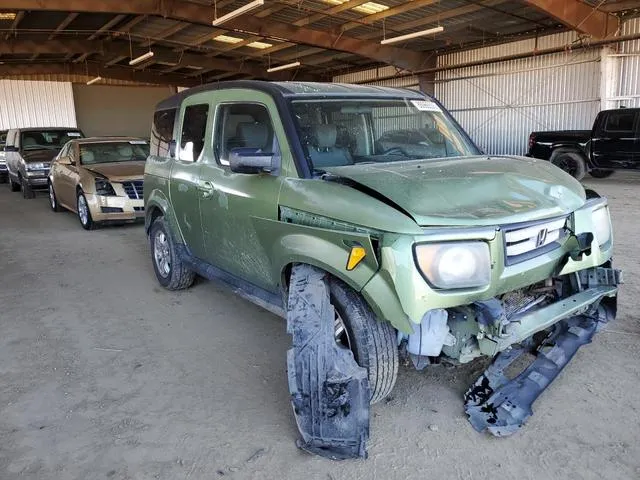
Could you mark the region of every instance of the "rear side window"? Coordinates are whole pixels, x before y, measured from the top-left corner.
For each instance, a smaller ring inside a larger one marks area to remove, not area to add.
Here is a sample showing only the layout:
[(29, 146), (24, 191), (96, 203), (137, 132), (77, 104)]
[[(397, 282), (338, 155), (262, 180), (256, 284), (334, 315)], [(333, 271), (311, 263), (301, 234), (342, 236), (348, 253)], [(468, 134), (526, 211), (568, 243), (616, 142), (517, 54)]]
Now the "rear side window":
[(185, 109), (180, 138), (180, 160), (187, 161), (196, 161), (200, 156), (204, 148), (206, 130), (209, 108), (208, 104), (189, 105)]
[(273, 154), (279, 151), (277, 140), (269, 113), (264, 104), (234, 103), (221, 105), (217, 111), (214, 149), (217, 160), (222, 165), (229, 166), (229, 155), (235, 148), (254, 153)]
[(173, 109), (155, 112), (153, 122), (150, 143), (150, 155), (168, 157), (169, 155), (169, 145), (172, 139), (175, 119), (177, 110)]
[(613, 112), (609, 113), (605, 122), (605, 126), (604, 130), (608, 132), (621, 133), (627, 133), (633, 136), (636, 113), (631, 111), (631, 112), (620, 111), (618, 112)]

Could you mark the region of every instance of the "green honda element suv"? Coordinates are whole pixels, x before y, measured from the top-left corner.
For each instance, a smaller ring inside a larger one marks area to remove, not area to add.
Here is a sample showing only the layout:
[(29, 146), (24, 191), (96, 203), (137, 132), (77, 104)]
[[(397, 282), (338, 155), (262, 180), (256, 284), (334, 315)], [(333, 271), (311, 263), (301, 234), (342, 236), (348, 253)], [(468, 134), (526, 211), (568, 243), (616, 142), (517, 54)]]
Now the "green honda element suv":
[[(286, 355), (289, 385), (295, 418), (301, 433), (300, 448), (332, 458), (366, 457), (370, 405), (387, 397), (394, 386), (400, 358), (410, 360), (417, 369), (432, 368), (441, 363), (462, 364), (482, 356), (495, 359), (465, 396), (465, 409), (474, 428), (498, 435), (512, 434), (530, 417), (532, 404), (583, 344), (589, 343), (597, 329), (615, 317), (617, 288), (622, 274), (611, 266), (613, 242), (608, 202), (548, 162), (522, 157), (485, 156), (436, 99), (415, 91), (359, 85), (239, 81), (206, 85), (182, 92), (158, 104), (153, 120), (150, 155), (146, 163), (144, 199), (152, 262), (158, 281), (170, 291), (190, 287), (196, 274), (228, 284), (237, 293), (286, 319), (293, 346)], [(506, 376), (506, 368), (524, 353), (533, 353), (535, 360), (513, 379)]]

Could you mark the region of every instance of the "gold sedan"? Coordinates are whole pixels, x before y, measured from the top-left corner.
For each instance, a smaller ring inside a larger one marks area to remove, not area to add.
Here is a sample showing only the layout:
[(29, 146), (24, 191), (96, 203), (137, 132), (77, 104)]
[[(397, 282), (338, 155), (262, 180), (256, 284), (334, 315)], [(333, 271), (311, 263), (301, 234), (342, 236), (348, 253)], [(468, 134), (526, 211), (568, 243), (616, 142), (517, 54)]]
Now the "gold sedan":
[(130, 137), (98, 137), (77, 139), (68, 142), (52, 162), (48, 181), (51, 210), (58, 212), (67, 209), (76, 212), (83, 228), (90, 230), (100, 223), (135, 221), (144, 217), (143, 189), (144, 164), (149, 152), (149, 146), (146, 140)]

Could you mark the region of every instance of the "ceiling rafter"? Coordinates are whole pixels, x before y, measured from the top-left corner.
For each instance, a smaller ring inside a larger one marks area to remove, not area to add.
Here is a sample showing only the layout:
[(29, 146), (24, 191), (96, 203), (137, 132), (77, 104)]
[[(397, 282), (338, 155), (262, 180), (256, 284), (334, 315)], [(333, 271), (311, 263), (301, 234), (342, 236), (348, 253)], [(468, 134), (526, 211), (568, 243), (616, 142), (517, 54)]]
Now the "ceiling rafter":
[(5, 40), (11, 37), (15, 32), (19, 24), (25, 16), (25, 12), (23, 11), (19, 11), (13, 21), (9, 28), (9, 30), (6, 34), (5, 36)]
[(619, 19), (615, 16), (609, 13), (601, 11), (593, 6), (586, 4), (578, 0), (564, 0), (560, 2), (553, 0), (525, 0), (525, 4), (529, 5), (544, 13), (549, 16), (554, 18), (566, 26), (581, 33), (589, 35), (597, 39), (602, 39), (616, 35), (619, 29)]
[[(250, 32), (265, 37), (284, 38), (291, 42), (351, 53), (376, 61), (391, 64), (407, 70), (417, 70), (423, 67), (427, 57), (424, 54), (395, 47), (383, 46), (376, 42), (371, 42), (331, 32), (311, 29), (273, 20), (267, 22), (254, 16), (246, 15), (224, 23), (224, 29)], [(163, 1), (153, 0), (132, 0), (126, 3), (119, 0), (97, 0), (90, 2), (82, 0), (0, 0), (0, 8), (22, 10), (47, 10), (94, 13), (98, 12), (127, 13), (143, 15), (154, 15), (192, 23), (210, 25), (212, 14), (212, 7), (180, 0)]]
[[(103, 57), (128, 58), (132, 47), (127, 42), (119, 41), (92, 41), (73, 39), (54, 39), (46, 42), (34, 38), (29, 40), (11, 40), (0, 43), (0, 54), (50, 54), (65, 55), (70, 53), (77, 54), (97, 54)], [(201, 54), (187, 53), (180, 53), (164, 47), (156, 47), (154, 51), (154, 61), (171, 65), (192, 66), (206, 68), (214, 70), (238, 73), (245, 73), (254, 77), (282, 80), (291, 79), (292, 72), (281, 72), (267, 73), (264, 65), (253, 62), (241, 62), (228, 59), (211, 58)], [(132, 50), (134, 56), (144, 53), (146, 51), (135, 45)], [(302, 76), (311, 79), (317, 79), (312, 75), (303, 73)], [(114, 65), (114, 60), (106, 61), (105, 66)]]
[(8, 64), (0, 65), (0, 78), (14, 76), (48, 74), (71, 75), (81, 75), (91, 79), (98, 76), (105, 78), (135, 82), (165, 85), (173, 85), (189, 87), (199, 85), (199, 81), (178, 75), (161, 75), (147, 71), (141, 72), (126, 68), (120, 67), (105, 68), (102, 64), (89, 63), (84, 65), (70, 63), (64, 64), (46, 62), (48, 63), (14, 64)]

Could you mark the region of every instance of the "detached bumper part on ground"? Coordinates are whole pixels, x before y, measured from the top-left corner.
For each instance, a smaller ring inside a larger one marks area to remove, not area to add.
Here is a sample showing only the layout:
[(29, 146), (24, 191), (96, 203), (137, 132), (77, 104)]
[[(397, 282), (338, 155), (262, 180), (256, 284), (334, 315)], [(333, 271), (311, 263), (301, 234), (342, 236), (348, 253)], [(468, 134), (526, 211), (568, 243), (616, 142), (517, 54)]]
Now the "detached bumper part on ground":
[[(573, 357), (580, 347), (589, 343), (600, 327), (616, 317), (616, 297), (607, 295), (614, 295), (618, 284), (622, 283), (621, 271), (600, 267), (577, 273), (580, 285), (587, 287), (586, 291), (576, 294), (561, 303), (565, 304), (582, 293), (590, 293), (599, 297), (596, 302), (577, 307), (577, 313), (554, 324), (546, 338), (537, 344), (534, 340), (535, 336), (531, 336), (518, 345), (503, 351), (496, 356), (493, 362), (465, 395), (465, 410), (473, 427), (480, 432), (486, 430), (496, 436), (508, 436), (516, 432), (532, 414), (532, 404), (553, 381)], [(531, 353), (536, 356), (535, 360), (515, 378), (509, 379), (506, 374), (507, 369), (526, 353)]]

